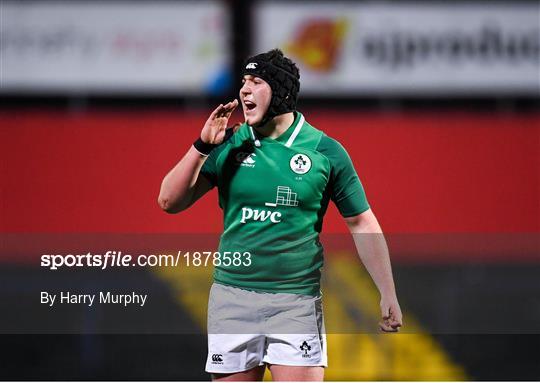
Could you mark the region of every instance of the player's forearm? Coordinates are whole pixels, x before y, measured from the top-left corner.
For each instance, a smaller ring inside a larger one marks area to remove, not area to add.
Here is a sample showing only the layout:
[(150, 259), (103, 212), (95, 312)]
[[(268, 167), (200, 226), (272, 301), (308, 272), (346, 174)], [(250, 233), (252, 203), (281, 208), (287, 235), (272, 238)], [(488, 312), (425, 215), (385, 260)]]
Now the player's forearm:
[(395, 287), (393, 278), (389, 253), (384, 235), (374, 215), (369, 211), (364, 219), (351, 221), (347, 222), (355, 243), (358, 254), (360, 258), (380, 292), (382, 297), (396, 297)]
[(159, 206), (164, 210), (171, 213), (178, 212), (190, 206), (193, 196), (197, 180), (200, 170), (206, 158), (196, 151), (192, 146), (180, 161), (163, 179), (158, 199)]
[(383, 233), (371, 234), (364, 233), (362, 234), (353, 234), (354, 239), (358, 254), (382, 296), (387, 297), (395, 297), (396, 295), (387, 245)]

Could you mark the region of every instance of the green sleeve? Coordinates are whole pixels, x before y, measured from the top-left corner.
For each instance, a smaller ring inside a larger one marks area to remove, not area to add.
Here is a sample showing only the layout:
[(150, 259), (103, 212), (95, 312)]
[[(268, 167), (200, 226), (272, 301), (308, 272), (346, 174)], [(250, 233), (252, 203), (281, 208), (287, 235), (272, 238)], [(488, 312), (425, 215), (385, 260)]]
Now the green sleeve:
[(229, 145), (234, 134), (234, 130), (231, 126), (231, 128), (227, 128), (224, 139), (223, 143), (213, 150), (210, 153), (203, 165), (200, 172), (211, 183), (212, 187), (217, 186), (218, 182), (218, 158), (225, 148)]
[(218, 147), (210, 152), (201, 169), (200, 173), (211, 183), (212, 187), (215, 187), (217, 184), (217, 174), (218, 176), (217, 167), (217, 161), (216, 161), (220, 151)]
[(330, 198), (335, 204), (343, 217), (349, 217), (357, 215), (369, 209), (369, 205), (362, 185), (351, 160), (347, 152), (339, 142), (323, 134), (317, 150), (327, 157), (330, 163), (330, 177), (328, 186)]

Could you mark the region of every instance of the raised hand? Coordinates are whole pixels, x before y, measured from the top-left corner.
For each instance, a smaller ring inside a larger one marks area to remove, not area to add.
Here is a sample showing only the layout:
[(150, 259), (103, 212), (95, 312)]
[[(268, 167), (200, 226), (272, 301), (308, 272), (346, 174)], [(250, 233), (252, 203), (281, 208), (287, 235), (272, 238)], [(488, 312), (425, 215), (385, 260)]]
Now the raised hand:
[(221, 144), (224, 139), (225, 131), (227, 127), (228, 121), (233, 112), (238, 105), (238, 101), (236, 99), (224, 105), (221, 104), (212, 112), (205, 124), (201, 132), (201, 138), (203, 142), (210, 144)]

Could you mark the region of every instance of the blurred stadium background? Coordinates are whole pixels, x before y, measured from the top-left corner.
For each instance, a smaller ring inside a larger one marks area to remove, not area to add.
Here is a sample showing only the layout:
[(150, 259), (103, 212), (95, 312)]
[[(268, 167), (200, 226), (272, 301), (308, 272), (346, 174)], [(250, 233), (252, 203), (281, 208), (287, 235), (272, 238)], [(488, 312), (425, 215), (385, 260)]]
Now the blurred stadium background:
[[(39, 267), (39, 254), (56, 249), (70, 250), (81, 244), (116, 249), (138, 242), (154, 249), (183, 248), (193, 235), (204, 243), (215, 243), (222, 225), (215, 191), (180, 216), (167, 216), (158, 209), (156, 199), (162, 177), (183, 155), (215, 105), (238, 96), (240, 67), (246, 56), (280, 46), (301, 68), (300, 109), (311, 123), (342, 142), (351, 155), (375, 213), (388, 236), (399, 297), (404, 311), (407, 334), (379, 335), (373, 329), (378, 313), (377, 293), (351, 251), (350, 235), (335, 208), (330, 208), (324, 226), (327, 254), (324, 275), (330, 362), (327, 380), (540, 380), (540, 83), (540, 14), (538, 1), (184, 1), (5, 1), (1, 1), (0, 134), (2, 177), (0, 288), (0, 379), (142, 379), (205, 380), (206, 339), (203, 332), (210, 268), (175, 268), (101, 271), (65, 270), (53, 273)], [(39, 290), (139, 289), (151, 291), (155, 299), (146, 310), (121, 312), (76, 308), (48, 310), (38, 305)], [(104, 330), (110, 316), (127, 326)], [(241, 121), (241, 113), (234, 114), (232, 122)]]

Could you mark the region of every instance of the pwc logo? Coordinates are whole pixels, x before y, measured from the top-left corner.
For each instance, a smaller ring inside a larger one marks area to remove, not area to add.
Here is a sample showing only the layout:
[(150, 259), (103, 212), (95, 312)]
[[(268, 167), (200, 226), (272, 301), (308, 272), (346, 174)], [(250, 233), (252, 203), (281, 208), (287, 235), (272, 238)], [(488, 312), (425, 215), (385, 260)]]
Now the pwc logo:
[(250, 220), (263, 222), (269, 220), (273, 223), (281, 223), (281, 212), (273, 212), (269, 210), (252, 209), (248, 207), (242, 207), (242, 213), (240, 223), (246, 223), (246, 220)]
[[(269, 221), (276, 224), (281, 222), (282, 213), (277, 211), (254, 209), (247, 207), (242, 207), (240, 223), (246, 223), (247, 220), (250, 220), (262, 222)], [(277, 186), (276, 191), (276, 196), (274, 202), (266, 202), (264, 206), (271, 207), (275, 207), (279, 206), (288, 207), (299, 207), (299, 202), (297, 197), (297, 193), (287, 186)]]

